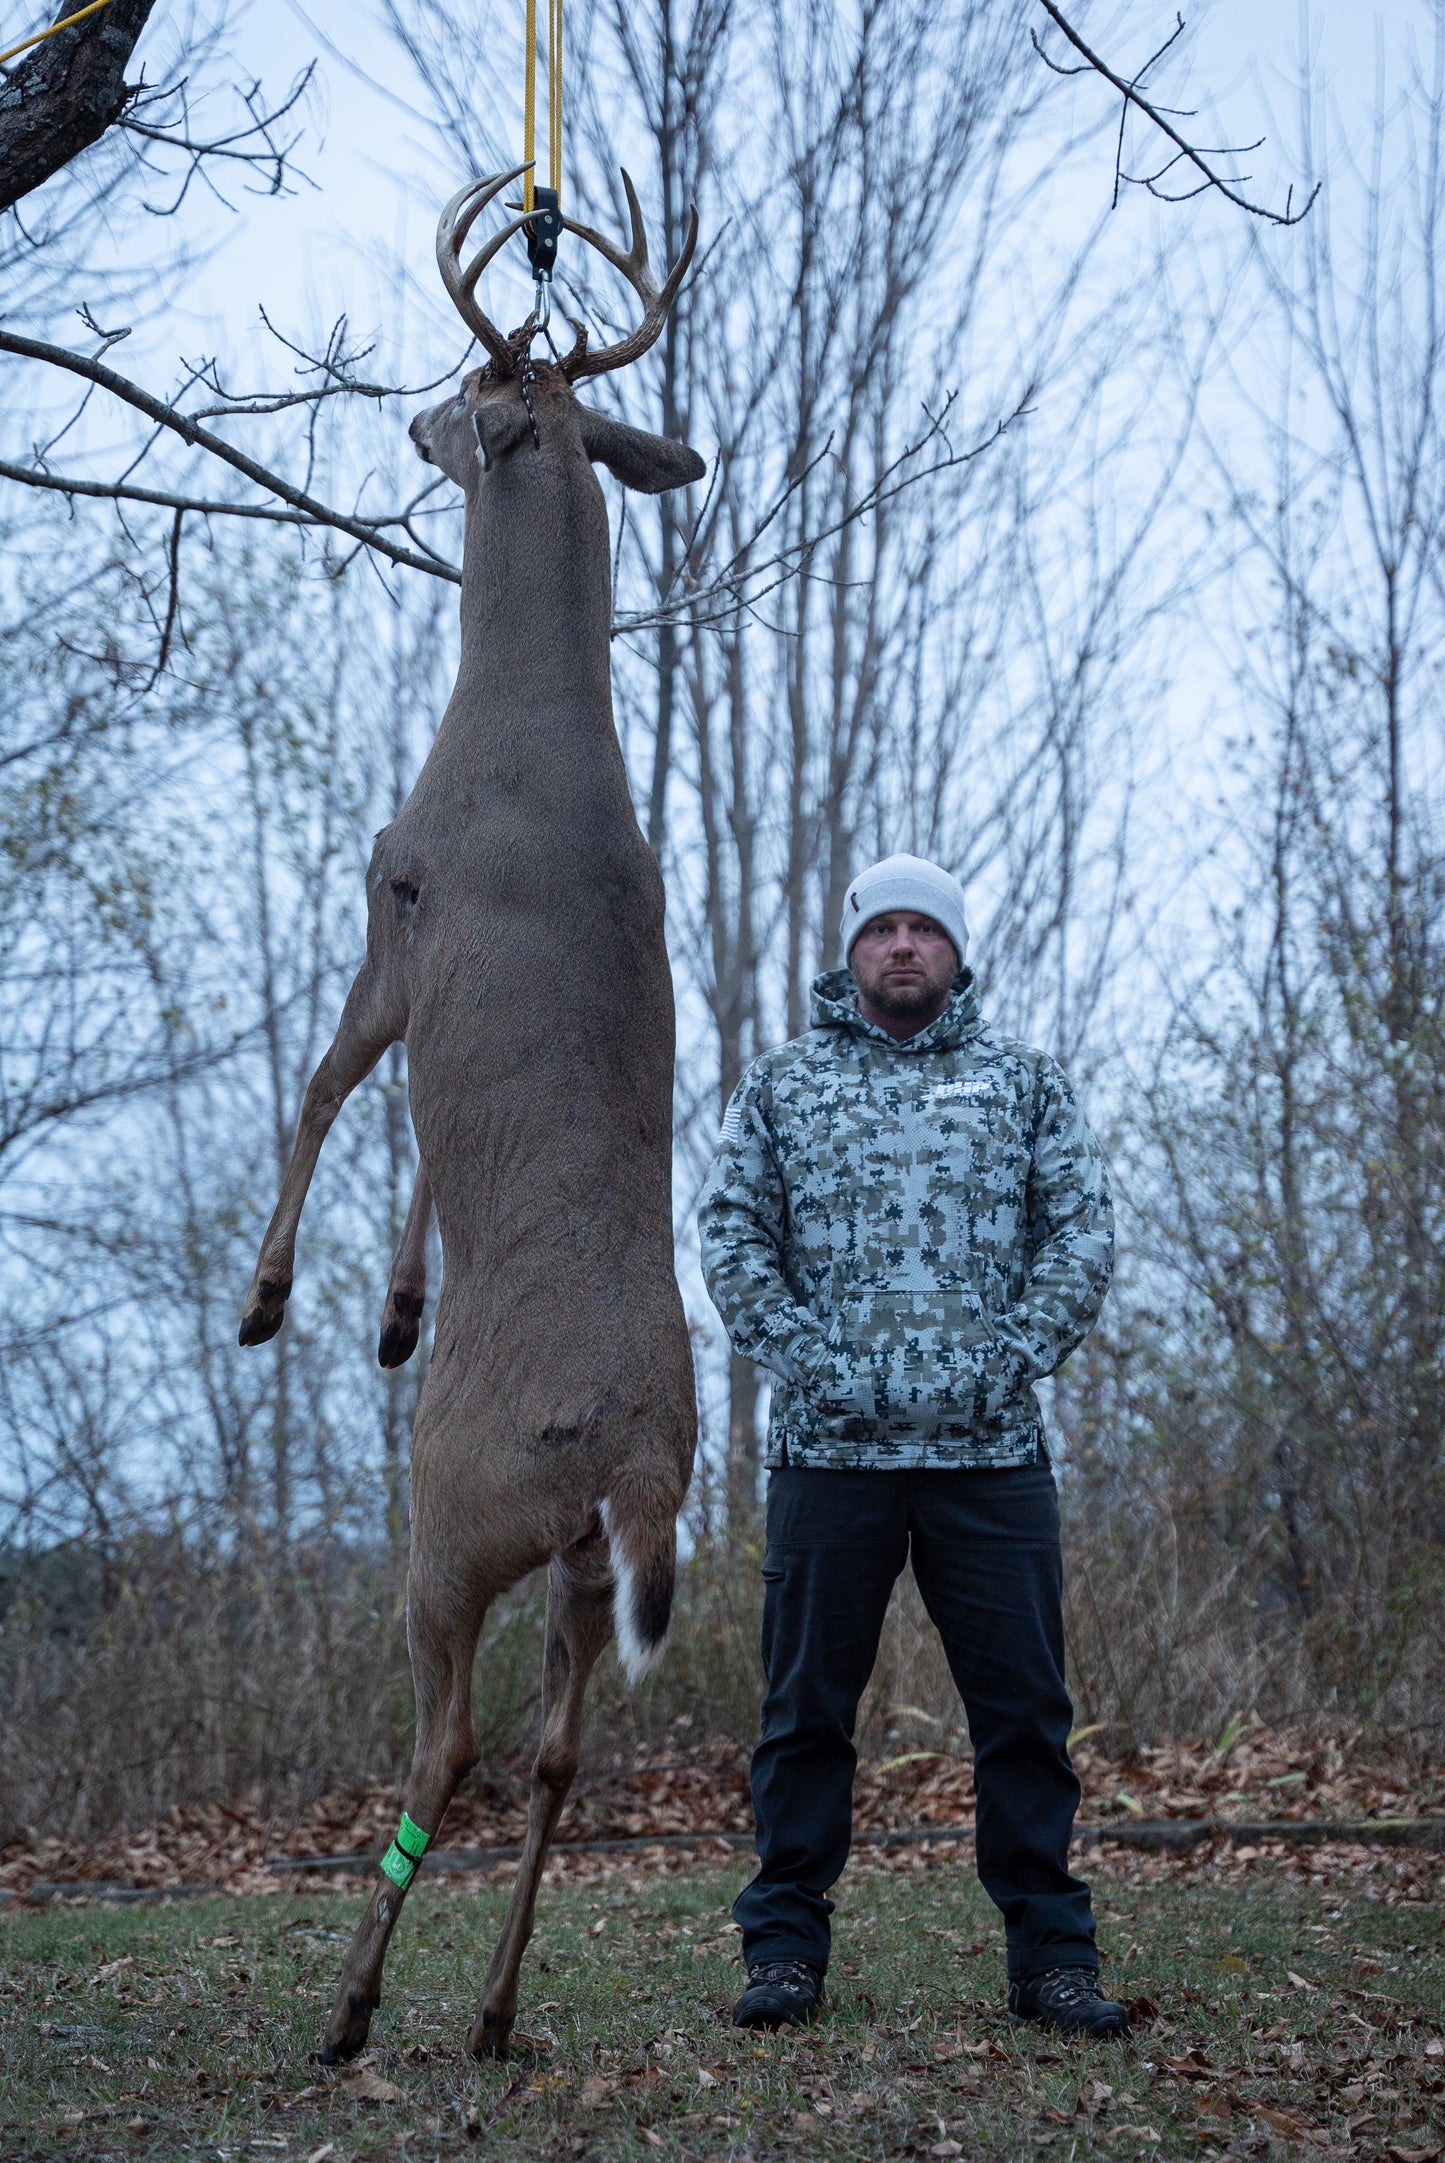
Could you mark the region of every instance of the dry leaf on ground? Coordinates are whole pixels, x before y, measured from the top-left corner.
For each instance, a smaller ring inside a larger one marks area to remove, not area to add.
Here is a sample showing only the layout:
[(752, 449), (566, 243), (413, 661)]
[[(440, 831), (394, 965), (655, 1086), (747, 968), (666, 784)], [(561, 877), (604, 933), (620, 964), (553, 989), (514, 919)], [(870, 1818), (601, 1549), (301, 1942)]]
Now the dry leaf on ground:
[(380, 2104), (399, 2102), (405, 2099), (405, 2091), (379, 2074), (369, 2065), (359, 2064), (342, 2071), (341, 2082), (347, 2092), (359, 2101)]

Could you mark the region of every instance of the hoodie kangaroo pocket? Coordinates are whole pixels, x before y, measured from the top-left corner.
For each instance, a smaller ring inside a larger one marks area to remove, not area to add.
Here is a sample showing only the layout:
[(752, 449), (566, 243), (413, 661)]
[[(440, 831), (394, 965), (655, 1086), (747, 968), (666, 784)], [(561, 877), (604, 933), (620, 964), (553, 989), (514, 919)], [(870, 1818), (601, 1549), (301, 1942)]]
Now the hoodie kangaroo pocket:
[(927, 1433), (945, 1426), (974, 1428), (983, 1416), (987, 1374), (996, 1345), (992, 1322), (976, 1293), (962, 1290), (881, 1290), (866, 1293), (842, 1312), (829, 1335), (831, 1357), (818, 1407), (829, 1421), (863, 1421), (890, 1433)]

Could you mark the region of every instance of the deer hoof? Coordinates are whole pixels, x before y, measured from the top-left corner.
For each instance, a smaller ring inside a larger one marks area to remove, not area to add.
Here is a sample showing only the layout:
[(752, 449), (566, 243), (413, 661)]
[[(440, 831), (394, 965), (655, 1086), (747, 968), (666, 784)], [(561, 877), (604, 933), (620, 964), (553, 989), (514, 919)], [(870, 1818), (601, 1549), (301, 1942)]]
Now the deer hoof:
[(507, 2054), (509, 2040), (515, 2021), (515, 2015), (501, 2015), (483, 2010), (468, 2036), (467, 2047), (470, 2054), (479, 2058), (504, 2059)]
[(383, 1313), (378, 1349), (378, 1363), (384, 1370), (400, 1367), (410, 1359), (418, 1344), (424, 1299), (405, 1293), (393, 1292), (388, 1297)]
[(334, 2007), (324, 2033), (318, 2056), (322, 2065), (337, 2065), (354, 2059), (365, 2047), (376, 2001), (354, 1991), (342, 1993)]
[(242, 1317), (238, 1337), (241, 1346), (251, 1346), (263, 1343), (274, 1337), (281, 1327), (291, 1286), (289, 1281), (283, 1285), (264, 1278), (256, 1285)]

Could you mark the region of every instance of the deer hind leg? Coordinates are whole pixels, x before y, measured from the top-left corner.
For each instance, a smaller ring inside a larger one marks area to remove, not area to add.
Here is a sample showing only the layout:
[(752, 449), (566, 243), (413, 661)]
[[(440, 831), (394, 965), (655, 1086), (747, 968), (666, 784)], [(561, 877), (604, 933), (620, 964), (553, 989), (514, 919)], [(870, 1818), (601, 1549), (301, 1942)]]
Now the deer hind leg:
[(385, 1369), (400, 1367), (412, 1356), (418, 1342), (426, 1292), (426, 1247), (432, 1211), (432, 1191), (425, 1167), (420, 1164), (402, 1236), (391, 1268), (378, 1345), (378, 1363)]
[[(414, 1567), (409, 1585), (408, 1636), (417, 1706), (417, 1728), (412, 1767), (404, 1790), (403, 1809), (430, 1836), (435, 1837), (457, 1785), (480, 1756), (471, 1711), (471, 1683), (477, 1643), (488, 1602), (470, 1598), (458, 1583), (429, 1598)], [(332, 2065), (354, 2058), (365, 2046), (373, 2014), (380, 2002), (382, 1973), (388, 1946), (407, 1893), (382, 1873), (348, 1952), (336, 1998), (323, 2035), (320, 2061)]]
[(611, 1634), (613, 1586), (606, 1539), (599, 1525), (552, 1560), (549, 1570), (542, 1698), (542, 1736), (533, 1770), (526, 1840), (506, 1920), (485, 1980), (481, 2005), (466, 2046), (476, 2056), (503, 2057), (516, 2016), (520, 1965), (532, 1932), (537, 1894), (550, 1843), (577, 1769), (585, 1691), (592, 1669)]
[(385, 1049), (404, 1032), (386, 1015), (377, 973), (368, 959), (354, 980), (334, 1039), (311, 1078), (305, 1094), (291, 1155), (274, 1213), (264, 1237), (240, 1324), (239, 1341), (243, 1347), (263, 1343), (279, 1331), (292, 1285), (295, 1243), (301, 1213), (325, 1138), (348, 1095), (372, 1069)]

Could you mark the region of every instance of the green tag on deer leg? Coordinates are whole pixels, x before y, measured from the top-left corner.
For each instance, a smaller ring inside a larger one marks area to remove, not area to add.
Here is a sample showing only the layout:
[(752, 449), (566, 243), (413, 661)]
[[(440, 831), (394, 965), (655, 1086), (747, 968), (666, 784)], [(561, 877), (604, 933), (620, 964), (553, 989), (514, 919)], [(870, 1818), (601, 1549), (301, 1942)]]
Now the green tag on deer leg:
[(403, 1812), (397, 1834), (381, 1862), (381, 1869), (401, 1891), (408, 1890), (417, 1869), (432, 1837), (413, 1821), (407, 1813)]

